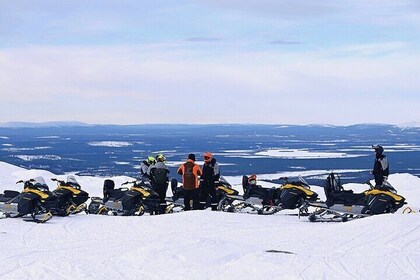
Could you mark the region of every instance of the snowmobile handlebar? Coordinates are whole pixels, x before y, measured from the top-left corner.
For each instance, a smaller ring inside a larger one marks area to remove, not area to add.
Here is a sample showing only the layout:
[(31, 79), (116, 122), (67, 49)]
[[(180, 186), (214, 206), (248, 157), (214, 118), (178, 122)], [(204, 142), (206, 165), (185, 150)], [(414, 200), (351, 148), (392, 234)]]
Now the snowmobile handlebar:
[(35, 180), (34, 179), (30, 179), (28, 180), (20, 180), (16, 182), (16, 184), (23, 183), (31, 182), (35, 182)]
[(129, 184), (134, 184), (138, 181), (136, 180), (132, 181), (127, 181), (121, 184), (121, 186)]
[(51, 178), (52, 181), (57, 182), (63, 184), (65, 183), (65, 181), (54, 178)]
[(368, 180), (364, 183), (370, 186), (370, 189), (374, 189), (374, 187), (370, 181), (371, 180)]

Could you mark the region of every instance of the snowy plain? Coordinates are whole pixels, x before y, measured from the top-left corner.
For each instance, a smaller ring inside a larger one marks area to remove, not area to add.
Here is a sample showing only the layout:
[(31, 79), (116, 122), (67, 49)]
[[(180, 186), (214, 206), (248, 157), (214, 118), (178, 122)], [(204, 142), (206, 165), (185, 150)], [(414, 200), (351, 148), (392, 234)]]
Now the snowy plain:
[[(0, 279), (382, 279), (420, 279), (420, 214), (386, 214), (343, 223), (310, 223), (307, 219), (281, 213), (270, 216), (206, 211), (183, 212), (158, 216), (126, 217), (102, 216), (80, 214), (67, 217), (54, 217), (45, 224), (26, 223), (20, 219), (0, 219)], [(65, 178), (44, 170), (26, 170), (0, 161), (0, 191), (7, 189), (21, 190), (21, 186), (15, 184), (16, 180), (43, 176), (53, 190), (54, 185), (50, 178)], [(391, 174), (389, 181), (417, 212), (420, 206), (420, 178), (409, 174)], [(104, 178), (75, 176), (84, 189), (92, 196), (101, 196)], [(360, 184), (349, 184), (344, 187), (360, 191), (367, 188)], [(117, 186), (132, 177), (120, 176), (113, 178)], [(227, 181), (238, 185), (241, 177), (229, 177)], [(314, 190), (322, 197), (322, 188), (313, 185)]]

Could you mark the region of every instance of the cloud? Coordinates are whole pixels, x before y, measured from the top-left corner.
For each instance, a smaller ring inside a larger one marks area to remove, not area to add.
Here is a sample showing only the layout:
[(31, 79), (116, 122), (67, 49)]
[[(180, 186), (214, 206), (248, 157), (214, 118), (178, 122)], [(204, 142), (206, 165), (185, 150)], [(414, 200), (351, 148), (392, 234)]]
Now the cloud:
[(186, 39), (185, 40), (185, 41), (192, 42), (215, 42), (224, 40), (222, 38), (214, 37), (191, 37)]
[(302, 42), (289, 40), (272, 40), (274, 41), (270, 41), (269, 44), (278, 45), (299, 45), (303, 44)]
[[(350, 124), (356, 122), (384, 122), (399, 123), (419, 119), (419, 112), (413, 109), (420, 105), (417, 96), (420, 85), (414, 70), (420, 62), (419, 54), (407, 56), (397, 53), (374, 57), (352, 56), (336, 57), (336, 49), (319, 52), (240, 52), (208, 56), (205, 52), (191, 49), (175, 50), (163, 46), (136, 46), (88, 47), (34, 47), (0, 51), (0, 92), (5, 93), (0, 96), (1, 122), (16, 120), (44, 121), (49, 120), (76, 120), (91, 123), (207, 123), (211, 122), (290, 123), (321, 123)], [(377, 114), (378, 105), (382, 112), (394, 112), (389, 114)]]
[[(328, 123), (379, 122), (406, 122), (419, 119), (419, 114), (414, 108), (419, 105), (418, 95), (420, 84), (415, 71), (420, 63), (418, 47), (419, 15), (418, 2), (409, 0), (357, 0), (344, 3), (334, 0), (317, 1), (295, 0), (193, 0), (133, 1), (87, 0), (81, 5), (71, 1), (42, 0), (38, 1), (9, 1), (1, 3), (0, 22), (0, 121), (25, 121), (76, 120), (101, 123), (198, 122)], [(393, 114), (377, 114), (377, 106), (383, 111)]]

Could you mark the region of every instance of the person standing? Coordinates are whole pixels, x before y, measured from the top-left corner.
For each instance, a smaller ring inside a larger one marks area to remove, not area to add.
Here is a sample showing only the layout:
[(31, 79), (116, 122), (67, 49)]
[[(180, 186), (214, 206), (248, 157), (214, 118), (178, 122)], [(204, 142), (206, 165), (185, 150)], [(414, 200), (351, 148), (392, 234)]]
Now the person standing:
[(199, 209), (199, 197), (198, 188), (199, 186), (198, 181), (198, 177), (202, 175), (202, 172), (198, 164), (195, 163), (195, 154), (189, 154), (186, 162), (180, 165), (177, 171), (178, 174), (182, 176), (182, 179), (184, 191), (184, 210), (186, 211), (191, 210), (191, 199), (193, 203), (193, 210)]
[(202, 175), (200, 178), (200, 209), (205, 209), (210, 194), (211, 200), (211, 205), (212, 211), (216, 211), (218, 202), (217, 199), (216, 188), (220, 178), (220, 172), (219, 167), (216, 161), (211, 152), (207, 152), (203, 154), (204, 159), (204, 163), (202, 169)]
[(166, 198), (166, 194), (169, 182), (169, 172), (170, 172), (168, 168), (165, 164), (166, 160), (165, 156), (162, 154), (158, 154), (156, 157), (156, 163), (150, 166), (147, 172), (148, 176), (151, 178), (151, 182), (152, 188), (159, 196), (159, 202), (160, 214), (164, 214), (167, 206), (165, 198)]
[(374, 175), (375, 184), (375, 188), (380, 188), (383, 184), (384, 180), (386, 180), (389, 175), (389, 165), (387, 157), (383, 154), (384, 150), (382, 146), (378, 145), (375, 145), (371, 147), (375, 150), (375, 159), (374, 166), (372, 172), (373, 177)]
[(141, 179), (144, 180), (149, 180), (151, 179), (147, 173), (150, 166), (154, 165), (156, 162), (155, 157), (153, 156), (148, 156), (148, 158), (142, 162), (141, 166), (140, 167), (140, 171)]

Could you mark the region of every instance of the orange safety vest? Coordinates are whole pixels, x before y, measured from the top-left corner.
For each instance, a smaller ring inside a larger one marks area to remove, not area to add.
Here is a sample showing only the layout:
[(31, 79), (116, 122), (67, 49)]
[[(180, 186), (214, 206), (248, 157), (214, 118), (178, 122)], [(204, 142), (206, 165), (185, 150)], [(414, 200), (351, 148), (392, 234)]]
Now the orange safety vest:
[(195, 164), (193, 160), (189, 159), (188, 159), (186, 163), (181, 164), (181, 165), (178, 169), (177, 174), (182, 175), (183, 187), (186, 190), (192, 190), (197, 189), (199, 185), (198, 176), (202, 176), (202, 172), (198, 164)]

